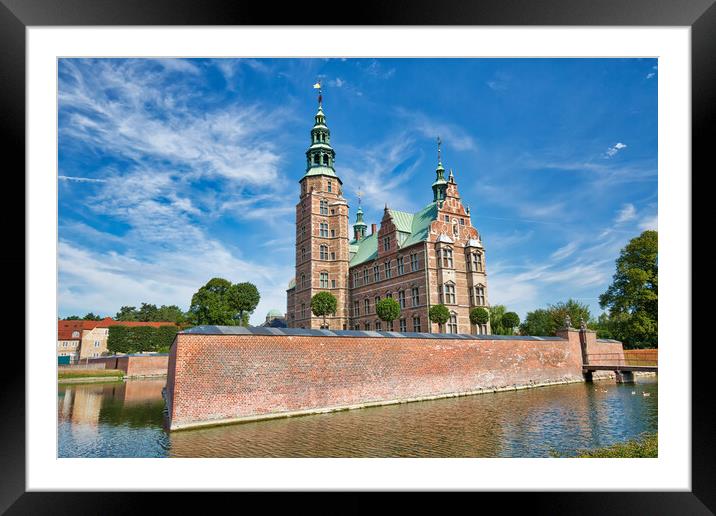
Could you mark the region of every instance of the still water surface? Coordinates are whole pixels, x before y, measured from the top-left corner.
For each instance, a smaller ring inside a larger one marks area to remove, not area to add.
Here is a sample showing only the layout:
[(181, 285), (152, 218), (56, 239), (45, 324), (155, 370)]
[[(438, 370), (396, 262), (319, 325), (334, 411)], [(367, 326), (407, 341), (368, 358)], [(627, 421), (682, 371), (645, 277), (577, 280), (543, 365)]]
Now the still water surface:
[(553, 452), (567, 457), (580, 449), (604, 446), (634, 437), (644, 432), (657, 430), (658, 381), (656, 377), (639, 377), (635, 385), (618, 385), (609, 380), (586, 384), (582, 383), (371, 408), (178, 432), (168, 435), (163, 428), (163, 401), (161, 393), (166, 379), (138, 380), (101, 384), (59, 385), (58, 404), (59, 457), (549, 457)]

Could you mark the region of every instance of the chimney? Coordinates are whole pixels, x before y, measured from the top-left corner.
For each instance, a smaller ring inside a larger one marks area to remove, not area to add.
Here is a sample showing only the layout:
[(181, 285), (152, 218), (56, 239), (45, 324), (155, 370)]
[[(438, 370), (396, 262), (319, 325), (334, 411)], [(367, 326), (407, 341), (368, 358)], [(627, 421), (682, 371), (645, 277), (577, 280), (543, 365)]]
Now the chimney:
[(372, 223), (371, 226), (371, 234), (373, 234), (377, 233), (377, 225), (374, 223)]

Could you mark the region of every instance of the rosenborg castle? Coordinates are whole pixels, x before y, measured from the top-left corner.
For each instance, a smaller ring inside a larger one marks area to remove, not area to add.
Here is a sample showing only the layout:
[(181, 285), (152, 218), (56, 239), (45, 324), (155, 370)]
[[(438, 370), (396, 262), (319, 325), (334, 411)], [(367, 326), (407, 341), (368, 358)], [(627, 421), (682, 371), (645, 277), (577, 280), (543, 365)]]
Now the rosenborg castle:
[[(330, 134), (319, 96), (319, 105), (311, 135), (311, 144), (306, 152), (307, 169), (300, 181), (300, 198), (296, 208), (296, 254), (295, 279), (290, 282), (287, 292), (287, 326), (295, 328), (325, 328), (323, 318), (312, 315), (310, 305), (312, 296), (321, 291), (331, 292), (338, 300), (337, 312), (326, 319), (328, 329), (465, 333), (489, 333), (488, 324), (477, 327), (470, 322), (469, 313), (473, 307), (488, 305), (485, 251), (479, 234), (472, 224), (469, 207), (464, 207), (452, 170), (446, 178), (440, 155), (440, 145), (438, 139), (438, 161), (432, 188), (432, 201), (416, 213), (398, 211), (386, 206), (379, 226), (365, 223), (360, 202), (351, 226), (348, 202), (343, 196), (343, 185), (334, 168), (335, 152), (331, 145)], [(401, 308), (400, 318), (392, 323), (384, 323), (376, 316), (376, 303), (386, 297), (396, 298)], [(443, 329), (429, 321), (429, 307), (444, 303), (452, 315)]]

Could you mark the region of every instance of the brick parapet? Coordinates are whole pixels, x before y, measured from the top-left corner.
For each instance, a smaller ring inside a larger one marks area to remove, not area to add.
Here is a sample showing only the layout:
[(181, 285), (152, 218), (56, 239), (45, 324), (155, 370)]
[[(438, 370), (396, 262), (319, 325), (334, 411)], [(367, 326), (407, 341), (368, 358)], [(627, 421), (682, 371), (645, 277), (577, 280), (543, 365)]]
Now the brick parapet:
[(472, 393), (559, 383), (582, 381), (581, 352), (578, 338), (533, 340), (516, 338), (503, 339), (483, 338), (435, 338), (401, 337), (264, 335), (232, 335), (179, 333), (171, 350), (167, 383), (167, 396), (171, 429), (250, 420), (443, 397)]

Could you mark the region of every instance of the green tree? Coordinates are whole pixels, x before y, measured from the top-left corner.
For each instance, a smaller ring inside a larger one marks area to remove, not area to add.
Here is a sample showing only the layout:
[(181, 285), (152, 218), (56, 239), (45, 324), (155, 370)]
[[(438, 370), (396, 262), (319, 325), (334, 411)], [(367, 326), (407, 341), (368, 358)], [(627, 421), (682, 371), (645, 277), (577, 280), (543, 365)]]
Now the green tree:
[(443, 304), (438, 304), (432, 306), (429, 311), (429, 318), (431, 322), (439, 324), (441, 333), (442, 332), (445, 324), (450, 318), (450, 312), (448, 308)]
[(137, 320), (143, 322), (158, 321), (157, 317), (158, 309), (155, 304), (142, 303), (140, 307), (137, 312)]
[(137, 321), (138, 319), (137, 311), (136, 307), (132, 306), (122, 306), (115, 316), (115, 320), (120, 321)]
[(161, 305), (157, 310), (155, 315), (156, 319), (154, 320), (161, 322), (173, 322), (179, 324), (181, 324), (185, 322), (187, 318), (186, 314), (176, 305)]
[(376, 313), (381, 320), (391, 324), (392, 328), (392, 322), (400, 317), (401, 312), (399, 303), (394, 298), (383, 298), (376, 305)]
[(573, 328), (579, 326), (582, 319), (586, 322), (591, 320), (591, 314), (588, 305), (570, 298), (565, 302), (560, 302), (549, 306), (548, 309), (552, 318), (553, 329), (550, 335), (554, 335), (556, 331), (564, 328), (566, 317), (569, 314)]
[(79, 316), (75, 315), (72, 315), (67, 317), (63, 320), (80, 320), (81, 318)]
[(248, 282), (244, 282), (233, 285), (228, 293), (230, 304), (238, 310), (239, 315), (242, 325), (248, 325), (248, 316), (254, 311), (260, 300), (260, 295), (255, 285)]
[(475, 325), (483, 325), (489, 323), (489, 312), (484, 308), (480, 307), (476, 307), (470, 311), (469, 316), (471, 323)]
[(491, 333), (497, 335), (506, 335), (510, 332), (502, 325), (502, 319), (507, 310), (504, 305), (493, 305), (488, 308), (490, 319)]
[(658, 231), (648, 230), (631, 240), (621, 251), (616, 263), (616, 269), (612, 283), (599, 299), (600, 307), (609, 311), (609, 317), (614, 320), (613, 328), (617, 329), (619, 339), (629, 346), (658, 347)]
[(518, 314), (514, 312), (506, 312), (502, 317), (501, 322), (503, 327), (511, 334), (513, 333), (515, 327), (519, 327), (520, 321)]
[(192, 297), (190, 308), (189, 310), (192, 316), (192, 320), (195, 324), (202, 325), (233, 325), (235, 322), (235, 316), (238, 310), (232, 307), (229, 302), (228, 293), (232, 285), (230, 281), (222, 278), (213, 278), (198, 290)]
[(522, 335), (545, 336), (553, 336), (556, 332), (555, 324), (552, 315), (548, 309), (538, 309), (527, 313), (525, 320), (520, 326), (520, 332)]
[(101, 317), (98, 315), (93, 314), (95, 313), (89, 312), (91, 313), (87, 313), (83, 318), (83, 320), (101, 320)]
[(318, 317), (323, 317), (323, 328), (329, 328), (325, 317), (336, 312), (337, 306), (337, 300), (335, 296), (329, 292), (325, 292), (320, 292), (314, 295), (311, 300), (311, 309), (313, 314)]

